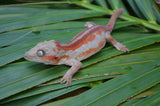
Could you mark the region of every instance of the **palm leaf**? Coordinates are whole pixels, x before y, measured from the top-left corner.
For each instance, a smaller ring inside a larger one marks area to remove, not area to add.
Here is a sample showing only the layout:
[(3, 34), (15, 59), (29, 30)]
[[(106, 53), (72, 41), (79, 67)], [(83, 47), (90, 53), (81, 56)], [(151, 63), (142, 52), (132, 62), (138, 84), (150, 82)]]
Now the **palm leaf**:
[(158, 94), (159, 96), (159, 90), (160, 84), (157, 85), (144, 92), (140, 94), (140, 97), (139, 95), (131, 99), (129, 100), (131, 101), (126, 102), (123, 104), (122, 105), (122, 106), (135, 105), (147, 105), (145, 104), (150, 105), (158, 105), (159, 103), (159, 99)]
[[(148, 5), (143, 8), (140, 8), (142, 4), (138, 4), (138, 0), (134, 4), (128, 0), (128, 2), (140, 18), (143, 18), (139, 15), (140, 11), (145, 11), (143, 15), (144, 20), (129, 15), (127, 8), (124, 3), (120, 0), (120, 4), (116, 6), (116, 0), (110, 0), (108, 3), (103, 0), (96, 0), (96, 3), (103, 7), (101, 7), (91, 4), (93, 0), (84, 2), (73, 1), (74, 5), (67, 5), (71, 2), (50, 2), (28, 3), (16, 6), (6, 6), (0, 7), (0, 33), (0, 78), (1, 76), (0, 85), (0, 104), (5, 106), (16, 105), (38, 105), (68, 93), (85, 87), (92, 88), (79, 96), (66, 99), (54, 102), (51, 104), (64, 105), (102, 105), (106, 104), (113, 105), (132, 105), (130, 104), (144, 105), (149, 103), (154, 104), (159, 103), (159, 99), (153, 100), (159, 96), (159, 89), (155, 90), (158, 86), (159, 80), (159, 59), (160, 49), (159, 43), (155, 44), (155, 43), (160, 41), (160, 35), (158, 32), (160, 28), (156, 21), (158, 17), (152, 16), (154, 14), (146, 14), (147, 10), (152, 8), (149, 3), (152, 1), (142, 1)], [(124, 8), (127, 15), (122, 15), (120, 18), (128, 21), (117, 20), (114, 30), (112, 34), (116, 39), (126, 45), (132, 51), (127, 54), (116, 50), (112, 46), (108, 45), (95, 55), (83, 61), (83, 67), (73, 78), (72, 87), (66, 88), (64, 84), (60, 84), (60, 77), (70, 68), (64, 65), (56, 66), (49, 66), (34, 62), (29, 62), (23, 59), (24, 53), (34, 46), (37, 43), (41, 41), (54, 39), (63, 43), (70, 41), (76, 34), (84, 29), (85, 22), (90, 21), (97, 23), (95, 24), (106, 25), (109, 19), (102, 16), (106, 14), (112, 15), (113, 11), (109, 9), (107, 5), (113, 8), (111, 9)], [(154, 92), (144, 98), (143, 98), (147, 92)], [(63, 8), (58, 9), (57, 5), (65, 6)], [(154, 4), (154, 11), (158, 12)], [(88, 9), (81, 8), (86, 6)], [(82, 6), (77, 8), (77, 5)], [(89, 96), (91, 94), (95, 95)]]

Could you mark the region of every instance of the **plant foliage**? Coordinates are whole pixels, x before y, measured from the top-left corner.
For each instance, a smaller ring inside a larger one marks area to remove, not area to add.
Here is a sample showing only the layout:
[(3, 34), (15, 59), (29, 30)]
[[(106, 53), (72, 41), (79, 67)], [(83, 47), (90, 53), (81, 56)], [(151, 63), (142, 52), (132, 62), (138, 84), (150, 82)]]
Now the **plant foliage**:
[[(39, 105), (53, 99), (52, 103), (43, 104), (47, 106), (52, 105), (78, 106), (89, 105), (107, 105), (111, 106), (120, 105), (124, 106), (133, 105), (158, 105), (160, 102), (159, 94), (160, 95), (160, 51), (160, 25), (159, 27), (160, 12), (156, 4), (151, 0), (128, 0), (124, 1), (120, 0), (80, 0), (74, 1), (58, 1), (27, 3), (11, 5), (2, 5), (0, 8), (0, 81), (0, 104), (4, 106), (25, 106)], [(125, 10), (123, 15), (118, 19), (112, 34), (116, 39), (126, 45), (131, 50), (129, 53), (125, 53), (118, 51), (108, 43), (100, 52), (83, 61), (82, 60), (83, 65), (82, 69), (73, 77), (72, 86), (66, 88), (64, 84), (60, 84), (59, 82), (62, 76), (70, 67), (64, 65), (54, 66), (50, 66), (39, 63), (26, 61), (23, 58), (24, 53), (41, 41), (50, 40), (54, 39), (60, 42), (69, 42), (76, 34), (85, 29), (84, 24), (88, 21), (101, 25), (106, 25), (110, 17), (106, 18), (106, 17), (111, 15), (117, 8), (122, 8)], [(73, 91), (78, 91), (83, 88), (87, 88), (87, 91), (82, 93), (83, 94), (71, 97), (67, 97), (59, 100), (58, 98), (64, 95), (70, 94), (74, 94)]]

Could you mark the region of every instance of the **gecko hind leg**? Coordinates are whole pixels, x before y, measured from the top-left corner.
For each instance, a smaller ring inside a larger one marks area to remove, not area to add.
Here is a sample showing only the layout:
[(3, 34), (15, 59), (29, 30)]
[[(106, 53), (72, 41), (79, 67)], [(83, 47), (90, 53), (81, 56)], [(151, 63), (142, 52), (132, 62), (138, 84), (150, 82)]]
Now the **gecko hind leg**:
[(116, 41), (110, 34), (110, 32), (106, 32), (105, 34), (106, 38), (107, 41), (112, 43), (113, 46), (118, 50), (125, 52), (129, 52), (129, 49), (124, 45)]

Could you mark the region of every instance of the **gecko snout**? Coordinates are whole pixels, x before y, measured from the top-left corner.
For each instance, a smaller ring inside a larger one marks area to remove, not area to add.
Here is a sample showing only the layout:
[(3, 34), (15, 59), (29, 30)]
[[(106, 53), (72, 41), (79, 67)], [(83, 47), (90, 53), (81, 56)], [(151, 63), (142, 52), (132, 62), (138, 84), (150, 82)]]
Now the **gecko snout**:
[(32, 54), (28, 53), (27, 51), (24, 55), (24, 58), (27, 60), (31, 60), (32, 56)]
[(38, 55), (34, 52), (29, 51), (25, 53), (24, 56), (25, 59), (31, 61), (42, 62), (41, 58), (37, 56)]
[(24, 57), (27, 61), (28, 59), (28, 53), (27, 52), (24, 54)]

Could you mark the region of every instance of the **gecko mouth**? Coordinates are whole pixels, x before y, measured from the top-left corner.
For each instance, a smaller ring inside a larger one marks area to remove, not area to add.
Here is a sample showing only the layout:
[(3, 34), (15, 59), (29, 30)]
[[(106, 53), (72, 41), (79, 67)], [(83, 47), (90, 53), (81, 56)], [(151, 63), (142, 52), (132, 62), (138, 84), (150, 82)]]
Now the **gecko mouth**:
[(26, 55), (28, 56), (24, 55), (24, 58), (29, 61), (41, 62), (41, 59), (37, 58), (33, 57), (35, 56), (30, 56)]
[(27, 52), (24, 54), (24, 57), (27, 61), (29, 59), (28, 56)]
[(24, 57), (26, 60), (33, 61), (33, 60), (32, 56), (28, 56), (24, 55)]

